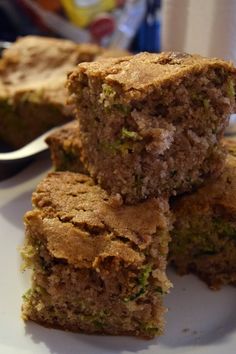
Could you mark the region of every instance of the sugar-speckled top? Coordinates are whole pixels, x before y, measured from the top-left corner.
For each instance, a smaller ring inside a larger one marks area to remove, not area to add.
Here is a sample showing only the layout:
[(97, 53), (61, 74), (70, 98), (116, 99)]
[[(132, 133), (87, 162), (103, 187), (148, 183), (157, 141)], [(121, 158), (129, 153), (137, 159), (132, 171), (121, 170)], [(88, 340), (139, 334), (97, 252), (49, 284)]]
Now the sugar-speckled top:
[(222, 68), (236, 75), (236, 70), (230, 62), (214, 58), (206, 58), (199, 55), (191, 55), (186, 53), (170, 52), (165, 52), (158, 54), (148, 53), (144, 52), (130, 57), (126, 57), (115, 59), (108, 59), (98, 62), (80, 64), (73, 72), (70, 76), (68, 86), (75, 81), (80, 81), (81, 74), (85, 75), (89, 78), (100, 78), (104, 83), (120, 87), (126, 96), (133, 96), (135, 91), (139, 91), (140, 93), (149, 92), (166, 82), (178, 80), (185, 76), (194, 72), (199, 72), (203, 74), (211, 67), (214, 68)]
[[(47, 241), (49, 251), (57, 258), (67, 259), (71, 263), (77, 265), (90, 266), (96, 257), (111, 256), (119, 257), (125, 261), (142, 262), (144, 256), (141, 251), (146, 249), (152, 241), (152, 236), (159, 237), (161, 242), (164, 230), (167, 235), (169, 227), (169, 213), (167, 200), (160, 198), (154, 198), (134, 206), (124, 206), (110, 205), (107, 193), (94, 183), (90, 177), (68, 172), (58, 172), (49, 174), (39, 185), (33, 197), (34, 210), (26, 214), (25, 220), (26, 224), (30, 224), (36, 233), (40, 233)], [(120, 240), (125, 238), (127, 243)]]

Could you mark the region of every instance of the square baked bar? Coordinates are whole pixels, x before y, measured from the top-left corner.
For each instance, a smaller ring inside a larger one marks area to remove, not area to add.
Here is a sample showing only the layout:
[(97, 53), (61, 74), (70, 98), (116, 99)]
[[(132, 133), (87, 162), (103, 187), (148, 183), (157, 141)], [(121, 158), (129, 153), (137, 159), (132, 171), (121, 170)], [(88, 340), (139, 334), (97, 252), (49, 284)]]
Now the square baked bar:
[(226, 284), (236, 284), (236, 156), (236, 142), (228, 142), (225, 138), (224, 145), (231, 151), (228, 155), (223, 173), (217, 180), (208, 182), (205, 186), (200, 188), (194, 193), (187, 195), (178, 197), (172, 204), (172, 209), (175, 219), (173, 230), (171, 232), (172, 238), (169, 257), (170, 261), (181, 275), (191, 272), (195, 273), (209, 285), (213, 289), (217, 289)]
[(152, 196), (163, 195), (173, 195), (191, 190), (193, 186), (200, 185), (208, 175), (218, 175), (224, 164), (224, 152), (219, 143), (228, 121), (229, 114), (233, 112), (235, 104), (235, 88), (236, 72), (234, 66), (222, 60), (204, 58), (200, 56), (177, 53), (164, 53), (158, 54), (142, 53), (134, 56), (115, 59), (109, 59), (98, 62), (80, 64), (69, 77), (67, 85), (73, 102), (77, 107), (77, 116), (80, 124), (81, 158), (89, 172), (98, 182), (105, 189), (111, 194), (121, 193), (126, 203), (134, 203)]
[(167, 200), (161, 199), (152, 199), (134, 206), (123, 206), (109, 199), (107, 193), (94, 183), (91, 178), (84, 175), (66, 172), (58, 172), (49, 174), (39, 185), (33, 196), (34, 210), (27, 213), (25, 217), (26, 231), (26, 240), (22, 252), (26, 266), (33, 269), (31, 289), (24, 295), (23, 318), (46, 326), (88, 333), (99, 333), (119, 335), (124, 334), (150, 338), (162, 333), (164, 324), (163, 317), (165, 310), (162, 303), (162, 296), (168, 291), (170, 284), (165, 274), (169, 237), (170, 217)]
[(53, 126), (60, 125), (72, 119), (72, 107), (66, 104), (67, 98), (67, 92), (65, 88), (66, 76), (77, 64), (86, 61), (92, 61), (95, 57), (110, 56), (120, 56), (123, 51), (108, 51), (94, 44), (77, 44), (67, 40), (34, 36), (27, 36), (19, 39), (6, 50), (4, 51), (2, 59), (0, 59), (0, 140), (6, 143), (12, 147), (17, 148), (27, 143)]

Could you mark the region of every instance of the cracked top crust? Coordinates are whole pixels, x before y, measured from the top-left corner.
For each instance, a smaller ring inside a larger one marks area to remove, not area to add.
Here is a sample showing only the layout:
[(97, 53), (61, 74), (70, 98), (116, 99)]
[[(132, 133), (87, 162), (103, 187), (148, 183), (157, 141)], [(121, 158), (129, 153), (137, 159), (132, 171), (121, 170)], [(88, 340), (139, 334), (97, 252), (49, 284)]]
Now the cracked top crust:
[(152, 240), (152, 236), (158, 237), (164, 230), (167, 232), (169, 228), (169, 215), (168, 204), (166, 200), (154, 198), (134, 206), (114, 206), (109, 203), (109, 198), (106, 192), (96, 185), (94, 183), (91, 178), (83, 175), (68, 172), (50, 173), (39, 185), (32, 199), (35, 209), (25, 215), (25, 221), (35, 233), (39, 233), (47, 239), (48, 247), (51, 253), (58, 258), (63, 258), (74, 264), (81, 265), (89, 265), (94, 260), (95, 254), (105, 253), (111, 256), (117, 256), (129, 262), (131, 256), (134, 262), (138, 262), (143, 260), (141, 253), (137, 252), (125, 242), (121, 242), (120, 238), (123, 238), (130, 242), (141, 250), (147, 248)]
[(126, 96), (132, 96), (135, 90), (141, 92), (145, 91), (151, 93), (153, 89), (158, 88), (161, 84), (180, 79), (185, 76), (190, 74), (193, 72), (199, 72), (204, 74), (209, 68), (222, 68), (236, 74), (236, 70), (230, 62), (214, 58), (205, 58), (198, 55), (191, 55), (186, 53), (170, 52), (165, 52), (158, 54), (148, 53), (144, 52), (130, 57), (107, 59), (99, 62), (87, 63), (83, 63), (78, 66), (69, 77), (69, 87), (73, 82), (84, 78), (83, 74), (87, 76), (91, 79), (96, 78), (100, 78), (104, 83), (116, 86), (121, 88)]

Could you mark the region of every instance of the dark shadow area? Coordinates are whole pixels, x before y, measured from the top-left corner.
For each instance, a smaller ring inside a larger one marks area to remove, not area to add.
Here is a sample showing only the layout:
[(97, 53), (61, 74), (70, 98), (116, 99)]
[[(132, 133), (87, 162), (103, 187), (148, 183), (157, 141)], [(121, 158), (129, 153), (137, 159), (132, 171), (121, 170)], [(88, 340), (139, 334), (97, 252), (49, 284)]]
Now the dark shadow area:
[[(9, 152), (14, 150), (11, 148), (11, 147), (0, 140), (0, 150), (1, 154), (3, 152)], [(0, 54), (1, 52), (1, 41), (0, 43)]]
[(121, 337), (103, 336), (79, 334), (44, 328), (34, 323), (30, 322), (25, 327), (25, 331), (26, 335), (31, 337), (32, 341), (36, 343), (44, 343), (52, 354), (90, 354), (94, 353), (99, 354), (106, 354), (104, 353), (115, 354), (121, 353), (124, 351), (128, 351), (131, 353), (135, 353), (144, 350), (148, 350), (149, 346), (156, 344), (158, 340), (145, 340), (129, 337)]
[[(11, 177), (6, 179), (0, 183), (0, 190), (6, 188), (13, 187), (35, 177), (44, 171), (46, 172), (47, 170), (51, 168), (51, 166), (50, 155), (49, 150), (43, 152), (36, 157), (31, 161), (26, 161), (26, 164), (22, 166), (22, 168), (18, 167)], [(3, 168), (4, 167), (0, 166), (0, 174), (4, 174)], [(13, 170), (14, 168), (14, 163), (13, 165)], [(1, 177), (0, 180), (1, 182)]]
[(24, 161), (18, 160), (20, 161), (0, 161), (0, 181), (4, 181), (4, 180), (8, 179), (13, 176), (20, 172), (34, 160), (33, 158), (30, 158), (26, 159), (22, 160)]

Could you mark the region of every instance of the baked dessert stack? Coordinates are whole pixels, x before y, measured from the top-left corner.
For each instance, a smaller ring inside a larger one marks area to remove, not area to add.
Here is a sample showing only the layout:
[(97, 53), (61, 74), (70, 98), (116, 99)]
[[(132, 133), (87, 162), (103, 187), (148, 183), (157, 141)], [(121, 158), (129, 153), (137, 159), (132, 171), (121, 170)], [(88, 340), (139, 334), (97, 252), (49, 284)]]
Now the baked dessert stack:
[(91, 177), (79, 173), (59, 172), (49, 174), (39, 185), (33, 196), (34, 209), (26, 214), (26, 239), (23, 251), (26, 267), (33, 268), (32, 289), (24, 296), (23, 315), (26, 320), (30, 319), (48, 326), (89, 333), (128, 334), (151, 338), (162, 333), (164, 325), (162, 297), (169, 289), (171, 285), (165, 274), (168, 254), (169, 233), (173, 218), (169, 210), (169, 197), (189, 191), (201, 185), (209, 178), (215, 178), (221, 174), (225, 164), (225, 153), (221, 141), (229, 116), (235, 105), (234, 87), (235, 83), (235, 68), (224, 61), (177, 53), (163, 53), (159, 55), (145, 53), (134, 56), (80, 64), (69, 77), (68, 86), (72, 103), (76, 108), (78, 122), (68, 126), (60, 133), (47, 139), (53, 150), (53, 159), (58, 166), (78, 172), (89, 173)]

